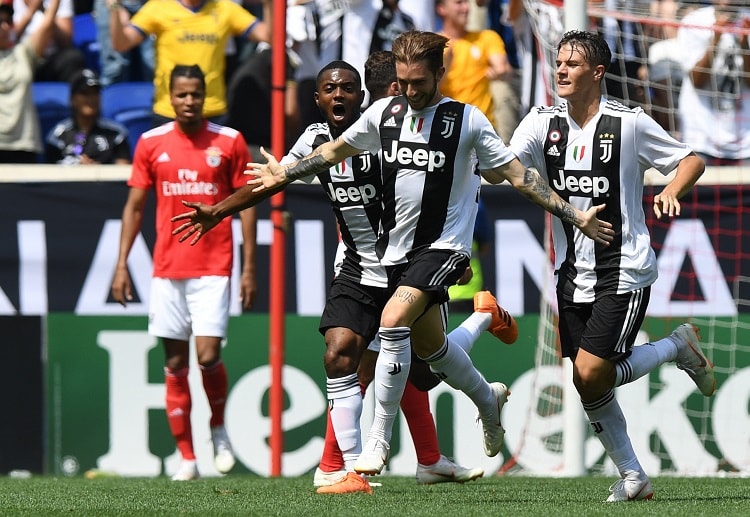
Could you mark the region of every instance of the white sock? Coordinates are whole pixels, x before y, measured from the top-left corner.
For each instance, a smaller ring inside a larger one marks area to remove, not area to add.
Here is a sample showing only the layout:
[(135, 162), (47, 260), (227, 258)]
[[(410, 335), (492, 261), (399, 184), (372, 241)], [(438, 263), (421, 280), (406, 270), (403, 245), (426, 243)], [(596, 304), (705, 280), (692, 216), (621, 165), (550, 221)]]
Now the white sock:
[(447, 337), (440, 349), (430, 356), (424, 359), (435, 373), (449, 385), (455, 389), (464, 392), (475, 404), (481, 413), (491, 410), (495, 401), (494, 395), (490, 386), (481, 374), (475, 367), (466, 352), (459, 346), (453, 345)]
[(346, 471), (353, 471), (354, 464), (362, 450), (360, 418), (362, 411), (362, 397), (357, 374), (354, 373), (344, 377), (333, 379), (327, 378), (327, 394), (329, 402), (331, 420), (335, 435), (344, 460)]
[(619, 405), (614, 395), (614, 391), (610, 390), (597, 401), (582, 404), (593, 429), (609, 456), (615, 464), (620, 474), (623, 478), (629, 473), (634, 472), (643, 473), (643, 470), (635, 454), (629, 437), (627, 433), (627, 423)]
[(492, 320), (492, 316), (490, 313), (474, 312), (468, 317), (455, 329), (448, 334), (448, 339), (451, 343), (461, 347), (469, 355), (475, 343), (483, 332), (487, 330)]
[(677, 346), (671, 338), (664, 338), (660, 340), (652, 343), (647, 343), (633, 347), (631, 355), (626, 359), (619, 362), (615, 365), (616, 377), (614, 386), (617, 387), (632, 382), (646, 374), (662, 364), (675, 360), (677, 355)]
[(378, 334), (381, 342), (381, 348), (376, 362), (374, 382), (375, 406), (375, 415), (369, 436), (390, 442), (393, 426), (408, 377), (411, 363), (410, 327), (402, 327), (390, 328), (380, 327)]

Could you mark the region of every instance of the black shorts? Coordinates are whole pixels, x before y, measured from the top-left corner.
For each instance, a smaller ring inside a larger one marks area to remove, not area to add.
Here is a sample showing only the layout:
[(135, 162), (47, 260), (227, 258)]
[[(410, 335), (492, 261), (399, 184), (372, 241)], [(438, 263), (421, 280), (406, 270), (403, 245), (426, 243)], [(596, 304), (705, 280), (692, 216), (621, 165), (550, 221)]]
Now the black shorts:
[(629, 356), (637, 334), (644, 319), (650, 296), (650, 286), (621, 295), (614, 294), (600, 298), (593, 303), (576, 303), (562, 299), (558, 293), (559, 328), (562, 356), (575, 358), (579, 347), (598, 357), (616, 362)]
[(469, 256), (450, 250), (423, 248), (410, 257), (407, 263), (387, 267), (390, 285), (395, 287), (402, 286), (413, 287), (431, 295), (432, 303), (443, 303), (448, 301), (448, 287), (455, 284), (464, 273), (469, 264)]
[(373, 340), (379, 328), (382, 310), (391, 295), (390, 289), (361, 285), (356, 282), (340, 277), (333, 280), (319, 326), (320, 333), (324, 335), (329, 328), (343, 327), (351, 330), (365, 339), (367, 343)]

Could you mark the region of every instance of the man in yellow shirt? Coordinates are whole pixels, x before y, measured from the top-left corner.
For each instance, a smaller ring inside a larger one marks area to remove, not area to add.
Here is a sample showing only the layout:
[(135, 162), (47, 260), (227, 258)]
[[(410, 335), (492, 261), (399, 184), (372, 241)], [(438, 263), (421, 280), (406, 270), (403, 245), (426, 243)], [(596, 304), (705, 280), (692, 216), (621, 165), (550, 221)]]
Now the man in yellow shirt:
[[(270, 26), (252, 15), (249, 11), (229, 0), (149, 0), (132, 18), (117, 0), (108, 0), (110, 11), (110, 25), (112, 45), (115, 50), (122, 52), (132, 49), (152, 34), (155, 38), (156, 67), (154, 76), (155, 96), (153, 107), (156, 123), (175, 118), (169, 95), (169, 76), (175, 65), (198, 65), (205, 75), (206, 89), (204, 116), (216, 122), (223, 123), (227, 110), (225, 72), (226, 65), (225, 48), (229, 37), (245, 37), (252, 41), (270, 41)], [(269, 7), (270, 2), (264, 2), (265, 6)]]
[(440, 84), (441, 92), (446, 96), (465, 103), (477, 106), (488, 118), (495, 128), (494, 111), (494, 104), (489, 81), (505, 79), (511, 71), (503, 41), (495, 31), (487, 30), (472, 32), (466, 29), (470, 6), (469, 0), (436, 0), (436, 12), (443, 22), (442, 34), (450, 39), (444, 58), (446, 72)]

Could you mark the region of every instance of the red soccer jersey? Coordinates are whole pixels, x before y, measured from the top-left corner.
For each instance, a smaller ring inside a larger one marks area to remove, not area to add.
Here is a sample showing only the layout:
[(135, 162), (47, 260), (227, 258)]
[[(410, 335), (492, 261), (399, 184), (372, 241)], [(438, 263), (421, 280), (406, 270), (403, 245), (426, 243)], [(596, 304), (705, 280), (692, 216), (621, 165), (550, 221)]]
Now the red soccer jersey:
[(129, 187), (145, 189), (153, 188), (156, 194), (156, 237), (153, 276), (174, 279), (194, 278), (209, 275), (230, 275), (233, 256), (231, 218), (226, 218), (208, 233), (194, 246), (180, 242), (171, 233), (175, 225), (170, 220), (174, 215), (185, 212), (184, 200), (215, 204), (225, 198), (235, 190), (246, 185), (245, 167), (250, 158), (245, 140), (239, 131), (205, 121), (203, 127), (197, 134), (188, 136), (179, 129), (176, 123), (169, 122), (143, 134), (136, 148)]

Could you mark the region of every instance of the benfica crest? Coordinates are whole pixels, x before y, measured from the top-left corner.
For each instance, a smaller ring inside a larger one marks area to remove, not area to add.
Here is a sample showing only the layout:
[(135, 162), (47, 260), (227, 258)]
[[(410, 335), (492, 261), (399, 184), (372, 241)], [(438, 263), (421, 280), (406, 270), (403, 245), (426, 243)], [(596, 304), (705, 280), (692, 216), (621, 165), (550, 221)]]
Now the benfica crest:
[(213, 168), (219, 167), (222, 163), (221, 150), (215, 147), (211, 147), (205, 150), (206, 157), (206, 161), (207, 165)]

